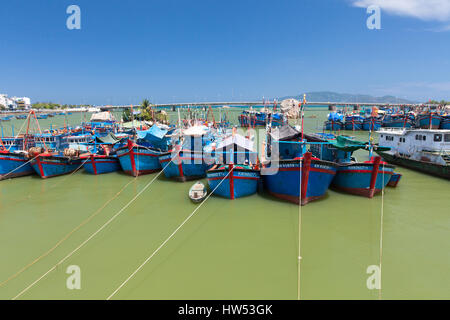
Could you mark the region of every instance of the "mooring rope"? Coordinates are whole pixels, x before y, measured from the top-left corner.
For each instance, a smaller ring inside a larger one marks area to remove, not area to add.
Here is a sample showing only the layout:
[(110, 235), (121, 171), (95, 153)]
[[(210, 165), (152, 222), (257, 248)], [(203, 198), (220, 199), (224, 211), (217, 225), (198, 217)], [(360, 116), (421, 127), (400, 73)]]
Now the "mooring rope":
[[(55, 183), (55, 184), (50, 186), (49, 189), (52, 189), (56, 187), (65, 181), (71, 176), (79, 170), (89, 159), (88, 157), (84, 162), (83, 162), (73, 171), (69, 174), (65, 175), (64, 179)], [(12, 203), (8, 203), (8, 205), (14, 205), (18, 203), (32, 198), (31, 195), (29, 195), (20, 200), (16, 201)], [(38, 194), (42, 194), (46, 192), (47, 191), (42, 191)], [(34, 158), (30, 160), (30, 161), (37, 158), (39, 155)]]
[(143, 268), (145, 264), (149, 262), (167, 242), (180, 230), (183, 226), (198, 210), (209, 198), (222, 183), (234, 169), (234, 166), (228, 173), (219, 183), (209, 195), (204, 199), (186, 219), (177, 227), (167, 239), (163, 241), (161, 245), (138, 267), (116, 290), (109, 296), (108, 296), (107, 300), (109, 300), (138, 272)]
[[(25, 120), (20, 128), (18, 133), (17, 134), (14, 138), (15, 139), (17, 139), (21, 132), (24, 126), (28, 119), (27, 117), (27, 120)], [(12, 145), (13, 144), (11, 144), (8, 149), (8, 151), (11, 149)], [(12, 126), (11, 127), (12, 129)]]
[(299, 203), (298, 224), (298, 258), (297, 263), (298, 267), (297, 274), (298, 281), (297, 286), (297, 300), (300, 300), (300, 283), (301, 261), (301, 233), (302, 211), (302, 174), (303, 170), (302, 165), (302, 159), (299, 160), (300, 164), (299, 176), (300, 176), (299, 182), (300, 186), (299, 191)]
[(59, 185), (65, 181), (80, 169), (86, 162), (90, 160), (89, 156), (88, 158), (81, 163), (76, 169), (69, 174), (65, 175), (64, 179), (63, 179), (60, 181), (59, 181), (49, 188), (53, 188)]
[(381, 207), (380, 228), (380, 251), (379, 258), (380, 266), (379, 264), (380, 270), (380, 286), (379, 290), (378, 299), (381, 300), (382, 298), (382, 285), (381, 287), (382, 281), (382, 264), (383, 244), (383, 226), (384, 206), (384, 178), (385, 172), (384, 174), (385, 169), (384, 162), (382, 165), (382, 170), (383, 174), (382, 175), (382, 180), (381, 201)]
[(17, 170), (21, 168), (30, 162), (38, 157), (40, 155), (38, 155), (24, 163), (18, 167), (14, 169), (2, 176), (1, 175), (1, 180), (5, 179), (5, 177), (6, 177)]
[(80, 249), (88, 242), (107, 226), (126, 209), (154, 182), (164, 170), (170, 163), (169, 162), (150, 182), (137, 194), (123, 207), (103, 225), (93, 233), (76, 248), (62, 259), (56, 264), (36, 280), (24, 289), (11, 300), (15, 300), (26, 292), (46, 276), (74, 254), (76, 252)]
[(38, 262), (42, 259), (47, 256), (52, 252), (58, 247), (74, 233), (91, 220), (103, 210), (106, 206), (120, 195), (125, 189), (130, 184), (136, 180), (132, 179), (125, 186), (110, 199), (107, 201), (98, 209), (90, 216), (84, 220), (81, 224), (76, 227), (56, 243), (53, 247), (43, 254), (28, 264), (12, 275), (7, 279), (0, 283), (0, 287), (1, 287), (25, 271), (33, 265)]

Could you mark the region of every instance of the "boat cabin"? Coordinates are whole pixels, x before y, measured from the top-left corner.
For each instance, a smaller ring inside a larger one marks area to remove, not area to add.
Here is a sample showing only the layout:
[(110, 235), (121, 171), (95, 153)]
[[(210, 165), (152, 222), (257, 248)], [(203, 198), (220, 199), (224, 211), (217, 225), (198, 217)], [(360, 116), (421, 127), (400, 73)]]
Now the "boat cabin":
[(257, 153), (254, 149), (254, 143), (249, 139), (245, 137), (238, 134), (230, 136), (219, 142), (215, 151), (216, 162), (220, 164), (257, 164)]
[(417, 151), (434, 151), (439, 152), (446, 151), (450, 151), (450, 130), (438, 130), (416, 129), (412, 130), (398, 129), (383, 129), (378, 131), (379, 137), (379, 145), (389, 147), (395, 152), (402, 154), (409, 155)]

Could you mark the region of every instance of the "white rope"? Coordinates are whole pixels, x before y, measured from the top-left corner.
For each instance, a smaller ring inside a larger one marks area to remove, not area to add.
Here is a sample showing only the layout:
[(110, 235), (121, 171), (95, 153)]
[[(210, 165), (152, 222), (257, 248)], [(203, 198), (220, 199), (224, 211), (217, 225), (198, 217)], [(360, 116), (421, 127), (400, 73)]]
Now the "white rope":
[[(28, 119), (28, 116), (27, 118), (23, 123), (17, 134), (14, 138), (15, 139), (17, 139), (20, 134), (20, 133), (22, 130), (24, 126)], [(11, 144), (8, 149), (8, 151), (11, 149), (12, 145), (13, 144)]]
[(84, 241), (80, 245), (67, 255), (51, 268), (40, 277), (24, 289), (11, 300), (14, 300), (18, 298), (26, 292), (47, 275), (54, 270), (66, 260), (72, 256), (76, 252), (81, 248), (107, 226), (118, 216), (134, 202), (153, 182), (157, 179), (164, 169), (158, 173), (145, 187), (111, 218), (96, 231)]
[(74, 233), (90, 221), (97, 215), (110, 203), (115, 199), (135, 180), (131, 180), (125, 185), (111, 198), (107, 201), (91, 215), (80, 224), (72, 230), (55, 244), (54, 246), (47, 251), (12, 275), (7, 279), (0, 283), (0, 287), (1, 287), (10, 281), (18, 276), (43, 258), (47, 256), (52, 252), (58, 247)]
[(302, 211), (302, 174), (303, 170), (302, 165), (303, 162), (301, 157), (300, 159), (300, 166), (299, 170), (300, 174), (300, 178), (299, 182), (300, 186), (299, 191), (300, 189), (299, 200), (299, 204), (298, 225), (298, 259), (297, 263), (298, 267), (298, 272), (297, 276), (298, 280), (297, 287), (297, 299), (300, 300), (300, 281), (301, 261), (302, 257), (301, 256), (301, 227), (302, 215), (301, 217)]
[(38, 157), (40, 155), (38, 155), (24, 163), (18, 167), (14, 169), (6, 174), (2, 176), (0, 176), (1, 180), (8, 176), (10, 174), (24, 166), (30, 162)]
[(384, 206), (384, 175), (385, 168), (383, 162), (382, 170), (383, 174), (382, 175), (382, 180), (381, 201), (381, 207), (380, 228), (380, 277), (380, 285), (378, 297), (380, 301), (382, 298), (382, 290), (381, 286), (382, 280), (382, 261), (383, 241), (383, 226)]
[(198, 210), (209, 198), (214, 192), (222, 183), (234, 169), (234, 166), (228, 173), (219, 183), (214, 189), (196, 208), (171, 234), (141, 265), (108, 297), (107, 300), (109, 300), (138, 272), (143, 268), (145, 264), (149, 262), (157, 253), (182, 227)]

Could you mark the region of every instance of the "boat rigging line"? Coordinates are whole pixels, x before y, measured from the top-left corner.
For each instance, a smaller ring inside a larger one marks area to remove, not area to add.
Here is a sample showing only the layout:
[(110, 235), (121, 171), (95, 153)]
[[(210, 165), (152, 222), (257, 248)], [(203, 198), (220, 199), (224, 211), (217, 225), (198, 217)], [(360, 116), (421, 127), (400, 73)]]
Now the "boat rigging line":
[[(161, 171), (157, 173), (153, 179), (147, 184), (145, 185), (143, 189), (136, 194), (130, 201), (115, 214), (105, 223), (85, 240), (77, 247), (57, 263), (41, 276), (11, 299), (15, 300), (21, 296), (25, 293), (36, 284), (54, 270), (65, 261), (81, 248), (107, 226), (124, 211), (144, 192), (164, 171), (165, 167)], [(169, 162), (166, 167), (171, 163)]]
[(212, 191), (195, 209), (181, 224), (177, 227), (167, 239), (163, 241), (161, 245), (138, 267), (124, 282), (122, 282), (120, 286), (109, 296), (108, 296), (106, 300), (110, 300), (123, 286), (125, 286), (128, 281), (135, 276), (135, 274), (145, 266), (145, 264), (149, 262), (159, 251), (183, 226), (200, 208), (209, 198), (214, 192), (228, 176), (234, 170), (234, 166), (228, 173), (219, 183)]
[(90, 221), (97, 215), (110, 203), (120, 195), (131, 183), (135, 181), (135, 179), (128, 182), (125, 186), (110, 199), (107, 201), (98, 209), (90, 216), (84, 220), (81, 224), (76, 227), (56, 243), (53, 247), (21, 269), (7, 279), (0, 283), (0, 287), (1, 287), (18, 276), (40, 260), (47, 256), (51, 253), (57, 248), (74, 233)]
[(383, 227), (384, 207), (384, 188), (385, 190), (384, 183), (384, 173), (385, 167), (384, 162), (383, 160), (382, 167), (382, 172), (383, 172), (382, 176), (382, 180), (383, 184), (382, 183), (381, 198), (381, 207), (380, 228), (380, 245), (379, 264), (380, 274), (378, 298), (380, 301), (382, 298), (382, 264), (383, 244)]
[(40, 155), (38, 155), (33, 158), (27, 161), (21, 165), (7, 173), (1, 177), (3, 181), (8, 175), (9, 175), (19, 169), (26, 165), (30, 162), (38, 157)]
[(303, 162), (301, 157), (299, 161), (300, 163), (300, 172), (299, 177), (300, 175), (299, 184), (300, 188), (299, 195), (299, 202), (298, 223), (298, 252), (297, 269), (298, 267), (297, 274), (297, 281), (298, 279), (297, 288), (297, 300), (300, 300), (300, 292), (301, 294), (300, 287), (300, 283), (301, 261), (301, 233), (302, 211), (302, 173), (303, 169), (302, 166)]

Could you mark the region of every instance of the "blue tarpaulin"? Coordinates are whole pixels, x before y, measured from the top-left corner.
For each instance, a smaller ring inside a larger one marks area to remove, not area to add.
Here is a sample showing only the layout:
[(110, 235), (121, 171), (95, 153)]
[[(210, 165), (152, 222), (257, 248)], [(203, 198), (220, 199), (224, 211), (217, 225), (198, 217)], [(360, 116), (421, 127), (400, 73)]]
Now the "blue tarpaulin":
[(153, 125), (150, 129), (143, 131), (137, 131), (137, 133), (138, 139), (147, 140), (149, 141), (162, 140), (166, 134), (167, 134), (168, 130), (162, 129), (157, 126), (158, 125)]
[(170, 139), (166, 136), (168, 130), (164, 129), (162, 129), (156, 125), (153, 125), (150, 129), (143, 131), (137, 131), (137, 138), (142, 141), (149, 144), (154, 147), (160, 149), (165, 150), (168, 148)]

